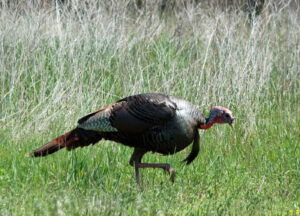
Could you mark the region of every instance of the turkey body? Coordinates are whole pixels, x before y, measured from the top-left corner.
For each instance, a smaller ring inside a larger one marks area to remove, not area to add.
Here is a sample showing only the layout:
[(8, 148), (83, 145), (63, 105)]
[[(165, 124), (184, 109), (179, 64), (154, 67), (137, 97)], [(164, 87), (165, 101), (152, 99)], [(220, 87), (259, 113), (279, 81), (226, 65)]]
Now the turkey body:
[[(163, 154), (173, 154), (182, 150), (192, 143), (195, 137), (198, 133), (199, 124), (205, 124), (206, 120), (200, 110), (192, 104), (184, 100), (171, 96), (160, 94), (141, 94), (128, 97), (99, 110), (79, 120), (78, 128), (99, 132), (99, 136), (105, 139), (118, 142), (128, 146)], [(107, 121), (107, 124), (100, 123)]]

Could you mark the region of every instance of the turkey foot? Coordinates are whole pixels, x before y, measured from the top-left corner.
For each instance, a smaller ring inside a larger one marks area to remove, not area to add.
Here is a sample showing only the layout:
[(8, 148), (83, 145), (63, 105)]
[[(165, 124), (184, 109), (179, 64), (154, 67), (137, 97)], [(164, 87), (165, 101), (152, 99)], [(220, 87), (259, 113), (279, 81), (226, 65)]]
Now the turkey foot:
[(140, 186), (139, 172), (139, 168), (160, 168), (164, 169), (164, 171), (169, 173), (171, 176), (171, 180), (174, 184), (175, 177), (175, 173), (174, 169), (170, 167), (170, 164), (162, 164), (146, 163), (139, 163), (135, 165), (135, 175), (137, 184)]

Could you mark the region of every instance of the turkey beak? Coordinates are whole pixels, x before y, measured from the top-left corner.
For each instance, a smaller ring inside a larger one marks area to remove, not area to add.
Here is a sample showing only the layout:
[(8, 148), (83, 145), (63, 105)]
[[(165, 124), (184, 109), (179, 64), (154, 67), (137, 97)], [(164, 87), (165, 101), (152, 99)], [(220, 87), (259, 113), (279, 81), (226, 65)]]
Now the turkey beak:
[(233, 120), (234, 122), (235, 117), (232, 117), (230, 123), (229, 121), (229, 125), (230, 125), (232, 129), (234, 129), (234, 125)]

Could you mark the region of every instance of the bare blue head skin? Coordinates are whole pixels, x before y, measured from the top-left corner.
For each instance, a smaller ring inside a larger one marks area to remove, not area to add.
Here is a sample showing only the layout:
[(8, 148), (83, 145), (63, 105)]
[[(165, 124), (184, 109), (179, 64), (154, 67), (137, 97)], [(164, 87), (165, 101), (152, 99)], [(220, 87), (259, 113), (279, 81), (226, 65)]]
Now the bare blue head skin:
[(205, 125), (200, 126), (201, 129), (209, 129), (213, 124), (217, 123), (221, 124), (228, 123), (233, 129), (234, 125), (233, 122), (235, 118), (232, 114), (232, 113), (229, 109), (219, 106), (215, 106), (210, 110), (210, 114)]

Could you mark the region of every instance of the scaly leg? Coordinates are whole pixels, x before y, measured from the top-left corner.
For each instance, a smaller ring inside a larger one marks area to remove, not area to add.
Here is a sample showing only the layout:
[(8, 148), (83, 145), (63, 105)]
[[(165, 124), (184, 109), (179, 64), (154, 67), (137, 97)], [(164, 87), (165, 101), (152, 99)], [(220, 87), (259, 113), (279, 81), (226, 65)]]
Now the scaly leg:
[(139, 170), (137, 169), (142, 168), (160, 168), (164, 169), (164, 171), (169, 173), (171, 176), (171, 180), (174, 184), (175, 177), (175, 173), (174, 169), (170, 167), (170, 164), (162, 164), (146, 163), (139, 163), (135, 165), (136, 177), (137, 182), (139, 182)]
[(130, 165), (135, 167), (135, 176), (137, 184), (140, 186), (140, 179), (139, 168), (160, 168), (164, 169), (165, 173), (167, 171), (171, 176), (171, 180), (174, 184), (175, 174), (175, 172), (173, 168), (171, 168), (169, 164), (163, 164), (145, 163), (141, 163), (141, 160), (143, 156), (147, 151), (143, 149), (135, 148), (130, 160)]
[(135, 165), (134, 167), (135, 169), (135, 175), (136, 181), (139, 187), (141, 187), (140, 182), (139, 174), (139, 170), (138, 166)]

